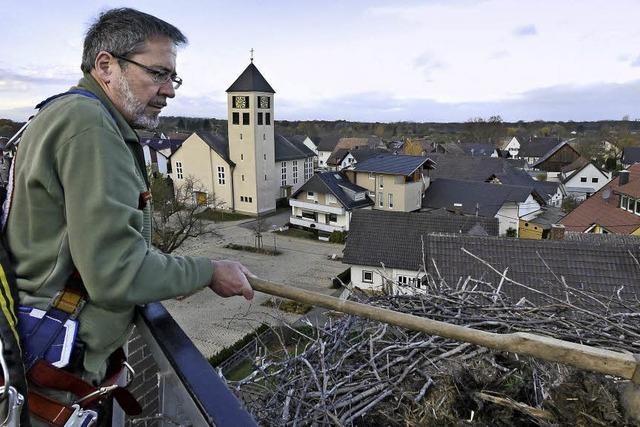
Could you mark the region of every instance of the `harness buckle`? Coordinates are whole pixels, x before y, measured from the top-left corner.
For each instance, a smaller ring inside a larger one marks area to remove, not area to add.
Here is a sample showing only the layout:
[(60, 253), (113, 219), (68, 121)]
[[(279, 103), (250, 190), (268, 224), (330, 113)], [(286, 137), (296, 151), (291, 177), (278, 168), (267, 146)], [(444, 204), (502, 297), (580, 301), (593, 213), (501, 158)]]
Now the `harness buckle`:
[(76, 400), (74, 403), (74, 405), (92, 398), (101, 397), (106, 395), (121, 386), (115, 384), (107, 386), (101, 387), (94, 391)]
[(21, 412), (24, 401), (22, 394), (18, 393), (14, 387), (0, 386), (0, 394), (6, 401), (5, 406), (7, 414), (1, 425), (8, 427), (19, 427)]
[(72, 407), (74, 411), (64, 425), (64, 427), (87, 427), (94, 426), (97, 421), (98, 415), (96, 411), (81, 408), (78, 404), (73, 404)]

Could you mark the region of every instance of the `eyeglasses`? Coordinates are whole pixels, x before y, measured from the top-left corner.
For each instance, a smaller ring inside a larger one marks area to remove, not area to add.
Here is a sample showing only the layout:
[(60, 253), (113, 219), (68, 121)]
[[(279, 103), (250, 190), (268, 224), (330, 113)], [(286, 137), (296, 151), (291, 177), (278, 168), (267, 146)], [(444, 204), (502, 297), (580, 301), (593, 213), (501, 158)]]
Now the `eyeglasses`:
[(174, 73), (166, 71), (163, 71), (151, 68), (135, 61), (129, 59), (118, 55), (112, 54), (112, 56), (118, 59), (135, 65), (140, 67), (146, 71), (153, 79), (154, 83), (162, 85), (168, 83), (166, 82), (172, 81), (174, 90), (176, 90), (183, 84), (183, 80)]

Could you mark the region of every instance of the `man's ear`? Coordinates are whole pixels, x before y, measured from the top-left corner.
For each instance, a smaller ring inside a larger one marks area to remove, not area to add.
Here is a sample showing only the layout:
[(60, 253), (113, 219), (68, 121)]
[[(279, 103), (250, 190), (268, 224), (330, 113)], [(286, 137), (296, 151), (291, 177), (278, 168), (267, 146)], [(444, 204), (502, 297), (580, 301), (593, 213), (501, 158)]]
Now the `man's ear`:
[(108, 84), (111, 80), (113, 76), (114, 69), (112, 68), (116, 66), (117, 59), (115, 58), (109, 53), (105, 51), (100, 51), (96, 57), (94, 65), (94, 70), (97, 78), (99, 78), (103, 83)]

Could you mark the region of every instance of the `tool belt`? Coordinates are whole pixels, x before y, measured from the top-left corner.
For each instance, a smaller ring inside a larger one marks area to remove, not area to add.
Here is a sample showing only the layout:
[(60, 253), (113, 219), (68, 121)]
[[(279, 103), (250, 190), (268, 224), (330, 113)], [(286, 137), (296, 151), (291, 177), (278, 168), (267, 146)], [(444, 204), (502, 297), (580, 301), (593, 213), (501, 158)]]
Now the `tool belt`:
[[(109, 399), (114, 398), (127, 415), (137, 415), (142, 412), (140, 405), (126, 388), (129, 384), (120, 387), (117, 383), (125, 369), (129, 371), (131, 379), (135, 373), (126, 360), (125, 354), (121, 347), (108, 358), (105, 379), (99, 386), (94, 386), (68, 370), (73, 365), (81, 365), (82, 353), (75, 355), (75, 363), (67, 358), (67, 368), (54, 366), (50, 358), (49, 350), (53, 345), (60, 346), (57, 338), (66, 334), (64, 327), (71, 321), (75, 322), (86, 300), (86, 292), (77, 272), (69, 280), (67, 287), (56, 295), (46, 312), (28, 331), (21, 331), (24, 351), (23, 356), (29, 388), (27, 399), (30, 413), (34, 416), (54, 426), (90, 426), (98, 420), (95, 408)], [(70, 404), (59, 402), (39, 392), (39, 388), (71, 392), (76, 399)], [(78, 346), (73, 334), (73, 347)]]

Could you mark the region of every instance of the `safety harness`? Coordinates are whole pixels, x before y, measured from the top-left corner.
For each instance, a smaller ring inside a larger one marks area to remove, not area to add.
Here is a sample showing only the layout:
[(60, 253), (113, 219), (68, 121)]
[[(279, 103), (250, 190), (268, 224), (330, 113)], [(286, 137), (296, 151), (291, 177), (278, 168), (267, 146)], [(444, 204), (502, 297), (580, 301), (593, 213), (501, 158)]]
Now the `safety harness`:
[[(2, 355), (10, 364), (21, 364), (11, 370), (11, 379), (1, 391), (8, 393), (10, 386), (22, 396), (26, 394), (29, 411), (32, 415), (56, 427), (86, 427), (96, 424), (98, 415), (94, 408), (113, 397), (127, 415), (138, 415), (141, 411), (140, 405), (126, 387), (118, 384), (124, 370), (128, 370), (130, 379), (136, 374), (126, 360), (124, 351), (120, 348), (108, 357), (105, 380), (96, 387), (69, 371), (82, 365), (83, 349), (73, 336), (74, 347), (67, 367), (56, 367), (47, 357), (58, 337), (65, 333), (64, 329), (70, 320), (75, 322), (89, 297), (77, 269), (70, 277), (64, 289), (57, 293), (42, 317), (26, 332), (20, 326), (16, 314), (17, 286), (4, 246), (0, 250), (0, 306), (5, 322), (0, 322), (0, 338), (3, 344)], [(3, 232), (10, 211), (14, 187), (14, 173), (16, 160), (14, 156), (9, 175), (6, 198), (3, 205), (1, 224)], [(67, 95), (80, 95), (102, 101), (93, 93), (80, 89), (74, 89), (45, 99), (35, 107), (39, 112), (53, 101)], [(70, 404), (56, 401), (41, 393), (38, 389), (53, 389), (72, 393), (76, 399)], [(7, 144), (4, 151), (13, 150), (16, 156), (20, 137), (33, 118), (29, 120)], [(13, 419), (21, 419), (20, 426), (29, 422), (26, 413), (19, 417), (13, 413)], [(18, 354), (22, 353), (22, 361), (15, 361), (16, 346)], [(7, 344), (14, 349), (13, 354), (6, 351)], [(28, 391), (21, 375), (27, 378)], [(14, 409), (20, 411), (19, 405)]]

